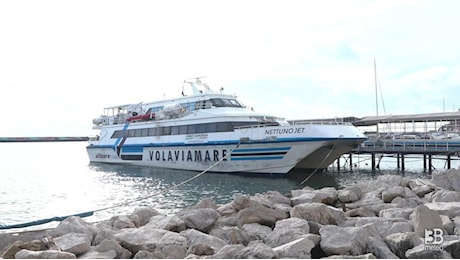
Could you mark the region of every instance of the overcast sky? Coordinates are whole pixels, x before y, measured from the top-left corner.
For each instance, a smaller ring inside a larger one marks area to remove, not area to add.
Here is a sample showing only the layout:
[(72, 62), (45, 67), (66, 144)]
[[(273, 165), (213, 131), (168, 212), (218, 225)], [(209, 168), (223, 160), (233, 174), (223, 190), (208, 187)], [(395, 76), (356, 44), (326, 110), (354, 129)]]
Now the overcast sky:
[(242, 102), (260, 112), (264, 112), (291, 119), (302, 119), (377, 115), (374, 76), (374, 58), (377, 64), (379, 115), (439, 112), (457, 110), (460, 106), (460, 14), (460, 1), (403, 1), (234, 1), (7, 1), (0, 1), (0, 105), (3, 117), (0, 129), (0, 136), (42, 136), (85, 135), (92, 134), (92, 119), (100, 115), (104, 107), (130, 103), (146, 102), (181, 95), (183, 79), (207, 75), (206, 81), (216, 90), (223, 87), (227, 93), (237, 95)]

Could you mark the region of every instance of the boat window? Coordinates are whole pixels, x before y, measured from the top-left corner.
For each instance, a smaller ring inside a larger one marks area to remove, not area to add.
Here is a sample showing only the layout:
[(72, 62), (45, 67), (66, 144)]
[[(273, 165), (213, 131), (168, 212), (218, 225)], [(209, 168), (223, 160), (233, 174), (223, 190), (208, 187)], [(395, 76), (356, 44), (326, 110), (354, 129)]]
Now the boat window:
[(222, 132), (233, 131), (233, 127), (231, 123), (229, 122), (221, 122), (217, 123), (217, 132)]
[(168, 127), (163, 127), (163, 135), (171, 135), (171, 127), (167, 126)]
[(135, 129), (135, 137), (142, 137), (142, 129)]
[(156, 128), (149, 128), (148, 131), (148, 136), (155, 136), (156, 134)]
[(141, 137), (142, 136), (144, 137), (149, 135), (148, 134), (149, 129), (147, 128), (141, 129), (142, 131)]
[(189, 134), (193, 134), (196, 133), (196, 129), (197, 125), (188, 125), (187, 128), (187, 132), (185, 133)]
[(206, 124), (200, 124), (196, 125), (196, 133), (206, 133), (207, 131)]
[(179, 127), (177, 126), (172, 126), (171, 129), (171, 135), (178, 135), (179, 133)]
[(206, 124), (206, 132), (217, 132), (217, 124), (215, 123), (210, 123)]
[(235, 99), (227, 99), (215, 98), (210, 100), (213, 106), (214, 105), (216, 107), (244, 107)]
[(187, 125), (182, 125), (180, 126), (179, 127), (179, 134), (187, 134)]

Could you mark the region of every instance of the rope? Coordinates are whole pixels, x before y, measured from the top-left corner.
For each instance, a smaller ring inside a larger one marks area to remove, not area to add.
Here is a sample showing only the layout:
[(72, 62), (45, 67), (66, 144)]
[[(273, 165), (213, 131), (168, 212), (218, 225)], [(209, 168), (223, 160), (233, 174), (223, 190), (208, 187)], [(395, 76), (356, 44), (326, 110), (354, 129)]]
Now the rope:
[(333, 151), (340, 140), (342, 136), (343, 135), (340, 135), (336, 142), (331, 148), (328, 153), (323, 159), (316, 169), (300, 183), (302, 185), (307, 181), (316, 173), (319, 168), (319, 166), (323, 164), (325, 161), (330, 155), (332, 151)]
[(192, 177), (184, 181), (169, 188), (160, 191), (150, 195), (142, 197), (122, 203), (117, 204), (115, 205), (86, 212), (59, 217), (55, 217), (33, 221), (24, 223), (8, 225), (0, 225), (0, 230), (7, 229), (22, 228), (44, 224), (54, 221), (61, 221), (69, 217), (73, 216), (77, 216), (82, 218), (86, 217), (91, 216), (96, 212), (104, 211), (110, 209), (118, 207), (123, 206), (136, 202), (144, 200), (151, 197), (156, 196), (163, 193), (174, 189), (190, 182), (198, 178), (229, 157), (234, 150), (238, 148), (241, 142), (241, 140), (229, 153), (203, 171)]

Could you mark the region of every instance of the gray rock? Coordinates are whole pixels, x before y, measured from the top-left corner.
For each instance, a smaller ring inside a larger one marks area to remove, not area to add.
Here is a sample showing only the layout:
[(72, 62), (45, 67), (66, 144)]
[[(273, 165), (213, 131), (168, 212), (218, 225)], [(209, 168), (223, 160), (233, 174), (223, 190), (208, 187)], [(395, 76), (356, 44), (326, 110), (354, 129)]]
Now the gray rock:
[(235, 255), (235, 259), (269, 259), (278, 258), (278, 256), (276, 252), (270, 247), (259, 241), (253, 241), (246, 247), (241, 250)]
[(131, 258), (132, 254), (130, 251), (122, 247), (116, 242), (116, 241), (107, 239), (102, 241), (99, 245), (95, 247), (95, 251), (104, 253), (105, 252), (110, 251), (114, 251), (116, 255), (115, 256), (114, 258), (123, 259)]
[(299, 238), (286, 244), (281, 245), (277, 247), (273, 248), (274, 252), (278, 255), (279, 258), (291, 258), (304, 259), (311, 258), (311, 250), (315, 247), (315, 243), (310, 240), (309, 238), (305, 237), (301, 238)]
[(154, 228), (168, 230), (174, 232), (180, 232), (186, 229), (186, 225), (184, 220), (175, 215), (169, 216), (157, 215), (152, 217), (151, 217), (149, 222), (148, 225)]
[(382, 218), (386, 218), (390, 219), (397, 218), (401, 218), (405, 219), (410, 220), (410, 215), (413, 213), (414, 209), (415, 208), (391, 208), (389, 209), (385, 209), (380, 211), (379, 217)]
[[(277, 204), (291, 205), (291, 199), (283, 195), (280, 192), (276, 191), (269, 191), (262, 194), (257, 194), (254, 196), (252, 198), (260, 203), (265, 206)], [(263, 203), (260, 201), (264, 201)]]
[(227, 245), (221, 248), (218, 252), (208, 258), (212, 259), (234, 259), (237, 253), (245, 248), (243, 245), (237, 244), (233, 244), (231, 245)]
[(245, 239), (243, 237), (241, 230), (236, 226), (217, 226), (212, 229), (209, 233), (209, 234), (213, 236), (221, 239), (227, 243), (230, 244), (240, 244), (244, 243)]
[(97, 231), (96, 227), (86, 222), (81, 218), (76, 216), (72, 216), (67, 218), (59, 223), (59, 224), (56, 228), (51, 231), (50, 230), (50, 235), (54, 237), (58, 237), (66, 234), (74, 232), (75, 233), (83, 233), (87, 235), (87, 236), (90, 240), (92, 242)]
[(431, 181), (436, 185), (445, 189), (455, 191), (460, 191), (460, 171), (455, 169), (449, 169), (445, 171), (438, 173), (434, 173), (433, 172)]
[(72, 232), (56, 238), (55, 237), (54, 241), (56, 244), (62, 251), (72, 253), (78, 256), (79, 255), (87, 252), (90, 250), (91, 242), (86, 234), (82, 233), (76, 233)]
[(185, 226), (188, 228), (199, 230), (206, 233), (210, 231), (216, 222), (219, 217), (219, 213), (215, 209), (207, 208), (198, 208), (196, 209), (192, 208), (190, 209), (186, 209), (178, 213), (177, 216), (185, 222)]
[(223, 247), (227, 245), (227, 243), (221, 239), (202, 232), (197, 230), (191, 229), (187, 229), (187, 230), (180, 232), (180, 235), (186, 238), (186, 243), (188, 247), (189, 247), (195, 244), (205, 244), (210, 246), (215, 250), (213, 251), (217, 252)]
[[(47, 249), (45, 245), (42, 241), (38, 240), (34, 240), (26, 242), (25, 242), (18, 240), (9, 245), (5, 248), (4, 247), (3, 253), (0, 258), (9, 259), (14, 259), (16, 253), (23, 249), (25, 249), (33, 251), (39, 251)], [(0, 250), (1, 254), (2, 250)]]
[(404, 198), (406, 195), (405, 191), (405, 187), (400, 186), (396, 186), (394, 187), (390, 187), (382, 191), (382, 200), (386, 203), (387, 203), (391, 202), (394, 198), (399, 197), (400, 197)]
[(410, 249), (422, 243), (422, 239), (415, 234), (415, 232), (407, 232), (403, 233), (397, 233), (391, 234), (385, 237), (384, 239), (391, 251), (396, 254), (399, 258), (405, 258), (405, 252), (409, 249)]
[(460, 191), (452, 191), (441, 189), (434, 192), (431, 197), (433, 203), (434, 202), (456, 202), (460, 201)]
[(238, 224), (237, 218), (237, 214), (232, 214), (234, 215), (223, 216), (219, 218), (216, 222), (215, 226), (228, 226), (232, 227), (233, 226), (237, 226)]
[(146, 225), (150, 221), (151, 217), (161, 214), (158, 211), (153, 208), (149, 207), (141, 207), (143, 208), (138, 208), (134, 210), (134, 212), (128, 217), (131, 219), (137, 221), (132, 221), (135, 223), (136, 227), (138, 227)]
[(349, 187), (338, 191), (338, 200), (342, 202), (347, 203), (358, 201), (361, 197), (362, 192), (360, 191), (362, 190), (358, 187)]
[(416, 207), (414, 213), (412, 216), (412, 223), (416, 234), (421, 237), (425, 237), (424, 236), (425, 229), (440, 228), (442, 228), (442, 221), (439, 215), (436, 211), (432, 210), (431, 210), (427, 207), (423, 205)]
[(452, 240), (444, 241), (442, 245), (444, 250), (450, 254), (454, 259), (460, 259), (460, 238), (459, 238)]
[(252, 199), (246, 195), (244, 195), (238, 194), (240, 195), (235, 195), (235, 196), (231, 204), (233, 208), (237, 211), (239, 211), (246, 208), (258, 206), (263, 206), (257, 201)]
[(219, 208), (216, 209), (220, 215), (221, 216), (225, 217), (235, 215), (238, 211), (233, 207), (233, 203), (226, 203), (228, 204), (224, 204), (217, 207)]
[(245, 208), (238, 212), (237, 217), (237, 221), (239, 228), (245, 224), (257, 223), (271, 227), (275, 224), (276, 221), (287, 218), (286, 212), (273, 209), (262, 206), (258, 206), (252, 207)]
[(371, 253), (369, 253), (367, 254), (355, 256), (345, 255), (334, 255), (322, 258), (325, 259), (378, 259)]
[(370, 236), (366, 244), (366, 252), (370, 252), (374, 255), (379, 259), (397, 259), (398, 257), (389, 249), (387, 245), (382, 239), (380, 236)]
[(336, 218), (336, 213), (327, 206), (321, 203), (306, 203), (297, 205), (292, 209), (290, 213), (291, 217), (295, 217), (307, 220), (308, 221), (313, 221), (319, 223), (323, 225), (337, 225), (338, 222)]
[(414, 247), (414, 248), (407, 250), (405, 254), (406, 258), (411, 259), (452, 259), (452, 256), (444, 250), (427, 250), (426, 251), (424, 243), (419, 245)]
[(443, 215), (440, 215), (442, 223), (442, 227), (445, 232), (449, 235), (453, 235), (454, 234), (454, 230), (455, 226), (453, 221), (447, 216)]
[(137, 252), (133, 258), (134, 259), (165, 259), (166, 257), (166, 256), (159, 252), (150, 252), (145, 250), (141, 250)]
[(355, 208), (357, 209), (352, 209), (344, 213), (346, 217), (376, 217), (375, 213), (372, 211), (366, 208)]
[(15, 254), (15, 258), (18, 259), (76, 259), (76, 256), (73, 254), (68, 252), (64, 252), (56, 250), (35, 251), (27, 250), (28, 249), (23, 249), (21, 250)]
[(103, 252), (95, 251), (89, 251), (82, 255), (77, 258), (81, 259), (115, 259), (117, 255), (115, 251), (116, 250), (110, 250), (108, 251)]
[(423, 204), (430, 209), (435, 211), (440, 215), (445, 215), (449, 217), (449, 218), (453, 218), (457, 216), (460, 216), (460, 202), (432, 202), (434, 203), (429, 203)]
[(314, 202), (328, 204), (332, 205), (336, 202), (338, 197), (338, 193), (336, 189), (331, 187), (327, 187), (319, 190), (302, 190), (303, 192), (297, 196), (296, 196), (291, 199), (292, 203), (293, 206), (305, 203), (309, 203)]
[(350, 218), (342, 225), (344, 226), (361, 227), (368, 224), (373, 224), (376, 229), (381, 237), (385, 237), (390, 234), (396, 233), (413, 232), (413, 227), (411, 223), (405, 219), (387, 219), (375, 217), (357, 217), (355, 218)]
[(210, 198), (205, 198), (201, 200), (196, 204), (191, 208), (208, 208), (217, 210), (218, 207), (216, 203)]
[(185, 257), (187, 242), (186, 238), (177, 233), (160, 229), (156, 229), (146, 225), (136, 229), (125, 229), (115, 235), (116, 240), (119, 241), (121, 246), (129, 250), (134, 255), (141, 250), (145, 250), (153, 252), (156, 251), (164, 251), (166, 255), (170, 255), (176, 258), (181, 258)]
[(253, 223), (249, 224), (245, 224), (240, 228), (241, 232), (241, 234), (245, 242), (244, 244), (248, 244), (250, 241), (254, 241), (258, 240), (263, 241), (265, 242), (267, 238), (271, 236), (273, 231), (270, 227), (256, 223)]
[(214, 249), (210, 246), (206, 244), (193, 244), (193, 245), (189, 247), (187, 251), (187, 255), (193, 254), (194, 255), (198, 256), (209, 255), (213, 255), (214, 253)]
[(327, 256), (336, 255), (361, 255), (365, 253), (366, 247), (366, 242), (369, 236), (368, 231), (361, 227), (351, 227), (345, 228), (332, 225), (324, 225), (320, 230), (321, 240), (320, 244), (321, 248)]
[(286, 244), (295, 240), (302, 237), (310, 232), (310, 227), (309, 222), (303, 219), (292, 217), (292, 218), (281, 220), (276, 222), (275, 227), (271, 233), (265, 241), (265, 243), (273, 248), (281, 245)]

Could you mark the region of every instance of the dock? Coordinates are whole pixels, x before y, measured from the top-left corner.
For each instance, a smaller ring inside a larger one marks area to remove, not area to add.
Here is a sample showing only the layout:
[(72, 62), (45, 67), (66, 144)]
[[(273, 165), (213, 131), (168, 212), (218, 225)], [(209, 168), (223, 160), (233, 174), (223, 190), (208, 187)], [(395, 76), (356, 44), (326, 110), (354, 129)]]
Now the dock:
[(61, 137), (0, 137), (0, 143), (11, 142), (75, 142), (88, 141), (90, 137), (84, 136), (65, 136)]
[[(442, 159), (446, 159), (446, 168), (450, 170), (452, 160), (458, 160), (460, 153), (460, 111), (450, 112), (400, 115), (378, 116), (370, 116), (362, 118), (347, 117), (346, 120), (362, 130), (370, 138), (358, 147), (354, 149), (348, 154), (351, 168), (352, 164), (352, 155), (357, 154), (366, 154), (371, 156), (371, 166), (373, 170), (377, 169), (383, 156), (392, 156), (396, 158), (397, 168), (405, 171), (405, 157), (412, 155), (423, 157), (423, 169), (431, 171), (433, 158)], [(337, 166), (339, 167), (340, 158), (337, 162)]]

